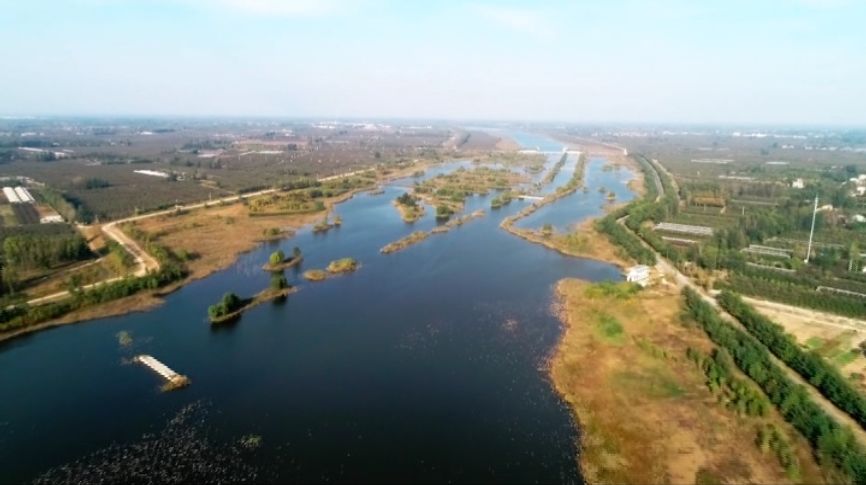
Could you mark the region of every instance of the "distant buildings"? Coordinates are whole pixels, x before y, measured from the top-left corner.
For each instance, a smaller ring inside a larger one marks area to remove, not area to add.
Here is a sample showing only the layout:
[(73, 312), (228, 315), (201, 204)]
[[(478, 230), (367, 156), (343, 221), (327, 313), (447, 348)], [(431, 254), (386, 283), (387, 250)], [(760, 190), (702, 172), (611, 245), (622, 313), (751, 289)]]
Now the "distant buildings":
[(805, 188), (805, 183), (803, 179), (801, 178), (796, 178), (792, 183), (792, 188), (797, 189), (801, 189)]
[(170, 174), (160, 171), (148, 170), (144, 169), (146, 170), (135, 170), (132, 172), (144, 175), (159, 177), (164, 178), (168, 178)]

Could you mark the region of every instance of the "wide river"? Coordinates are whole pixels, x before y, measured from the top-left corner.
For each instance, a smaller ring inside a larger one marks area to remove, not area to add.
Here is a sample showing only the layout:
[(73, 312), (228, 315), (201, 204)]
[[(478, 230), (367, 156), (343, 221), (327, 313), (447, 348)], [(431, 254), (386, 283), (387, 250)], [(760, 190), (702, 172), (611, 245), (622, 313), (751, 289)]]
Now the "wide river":
[[(155, 447), (178, 461), (198, 459), (200, 449), (234, 450), (242, 436), (260, 435), (259, 448), (227, 457), (226, 467), (254, 466), (260, 480), (335, 481), (581, 482), (576, 460), (578, 431), (568, 409), (552, 388), (545, 366), (562, 328), (552, 309), (554, 283), (568, 276), (594, 281), (622, 279), (616, 266), (565, 256), (510, 235), (498, 227), (500, 220), (529, 204), (518, 200), (497, 211), (488, 210), (492, 195), (468, 199), (466, 212), (484, 207), (488, 215), (392, 255), (380, 255), (379, 248), (413, 231), (435, 227), (432, 210), (413, 226), (403, 223), (391, 203), (413, 180), (388, 184), (381, 195), (360, 194), (336, 207), (344, 225), (321, 236), (302, 229), (294, 238), (266, 245), (242, 256), (231, 267), (181, 288), (154, 310), (50, 329), (0, 344), (0, 482), (32, 480), (48, 470), (76, 461), (91, 473), (124, 462), (122, 455)], [(248, 296), (267, 286), (270, 277), (259, 268), (278, 246), (289, 253), (294, 245), (304, 249), (304, 268), (321, 268), (334, 259), (350, 256), (362, 262), (357, 273), (310, 284), (291, 271), (286, 276), (301, 289), (282, 303), (268, 303), (250, 310), (234, 325), (213, 329), (206, 321), (207, 307), (229, 291)], [(606, 195), (598, 187), (615, 191), (620, 202), (632, 198), (627, 170), (603, 170), (604, 160), (590, 158), (586, 175), (587, 192), (580, 190), (522, 221), (520, 226), (565, 228), (602, 213)], [(153, 355), (192, 380), (190, 387), (166, 394), (159, 391), (160, 380), (146, 368), (124, 362), (140, 352)], [(563, 145), (541, 136), (515, 132), (513, 136), (524, 146), (558, 153)], [(573, 172), (577, 157), (573, 155), (545, 193), (566, 182)], [(172, 426), (192, 428), (193, 432), (164, 431), (173, 418), (195, 412), (195, 417)], [(426, 177), (471, 164), (463, 162), (428, 170)], [(117, 334), (123, 330), (133, 337), (131, 346), (120, 346)], [(549, 154), (547, 170), (561, 155)]]

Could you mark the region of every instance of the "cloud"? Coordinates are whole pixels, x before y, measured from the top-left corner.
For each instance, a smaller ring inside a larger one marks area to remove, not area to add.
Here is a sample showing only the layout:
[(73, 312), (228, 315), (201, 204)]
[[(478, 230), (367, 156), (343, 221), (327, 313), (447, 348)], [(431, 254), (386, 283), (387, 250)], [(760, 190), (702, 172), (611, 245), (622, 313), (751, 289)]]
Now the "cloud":
[(556, 32), (552, 23), (542, 11), (525, 8), (506, 6), (485, 4), (483, 5), (476, 5), (472, 8), (477, 14), (486, 19), (501, 26), (517, 32), (527, 34), (543, 40), (549, 40), (555, 37)]

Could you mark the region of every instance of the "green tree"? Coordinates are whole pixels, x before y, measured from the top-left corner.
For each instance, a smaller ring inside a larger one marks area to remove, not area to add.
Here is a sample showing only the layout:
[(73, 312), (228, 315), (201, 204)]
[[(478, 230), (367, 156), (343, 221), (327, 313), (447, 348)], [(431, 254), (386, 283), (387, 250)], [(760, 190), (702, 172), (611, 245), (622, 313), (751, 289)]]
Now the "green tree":
[(289, 287), (289, 284), (286, 278), (283, 274), (275, 274), (271, 277), (270, 284), (271, 289), (276, 290), (281, 290)]
[(270, 255), (269, 260), (269, 264), (272, 266), (277, 266), (285, 260), (285, 255), (282, 250), (277, 250)]

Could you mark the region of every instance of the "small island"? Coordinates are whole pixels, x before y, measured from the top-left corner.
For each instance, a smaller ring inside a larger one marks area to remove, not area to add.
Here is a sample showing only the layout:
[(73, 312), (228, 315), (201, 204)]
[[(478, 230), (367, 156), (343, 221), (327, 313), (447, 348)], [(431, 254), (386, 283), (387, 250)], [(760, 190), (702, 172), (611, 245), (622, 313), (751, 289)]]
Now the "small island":
[(313, 227), (313, 233), (324, 233), (328, 232), (332, 228), (340, 227), (342, 224), (342, 220), (340, 216), (335, 216), (334, 220), (332, 221), (329, 220), (329, 216), (326, 215), (320, 222), (316, 223)]
[(473, 212), (451, 220), (429, 231), (416, 231), (396, 241), (389, 243), (380, 249), (381, 254), (390, 254), (402, 250), (427, 239), (431, 235), (445, 233), (470, 221), (484, 216), (485, 212), (480, 209)]
[(313, 269), (304, 272), (303, 276), (306, 280), (316, 282), (325, 280), (328, 276), (327, 272), (323, 270), (319, 269)]
[(405, 193), (394, 200), (394, 205), (399, 212), (404, 222), (408, 223), (412, 223), (420, 219), (424, 215), (425, 211), (424, 205), (419, 203), (419, 199), (409, 193)]
[(235, 320), (245, 311), (261, 303), (286, 297), (297, 290), (289, 284), (284, 275), (276, 275), (272, 278), (270, 287), (262, 291), (250, 298), (242, 298), (232, 292), (226, 293), (218, 303), (211, 305), (208, 309), (208, 316), (211, 324), (219, 324), (229, 322)]
[(291, 257), (287, 258), (282, 250), (277, 250), (270, 255), (268, 262), (262, 268), (266, 271), (272, 272), (279, 271), (296, 266), (301, 263), (303, 258), (300, 248), (296, 246), (293, 249)]
[(312, 269), (304, 272), (303, 277), (307, 280), (313, 282), (323, 281), (335, 275), (353, 272), (361, 265), (353, 258), (342, 258), (337, 260), (331, 261), (325, 270), (317, 269)]
[(396, 241), (390, 243), (380, 249), (381, 254), (388, 254), (399, 251), (424, 240), (430, 235), (430, 232), (424, 231), (415, 231), (407, 236)]
[(348, 258), (343, 258), (330, 262), (326, 269), (328, 273), (335, 274), (354, 272), (359, 266), (359, 263), (353, 258), (346, 257)]

